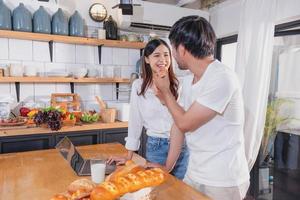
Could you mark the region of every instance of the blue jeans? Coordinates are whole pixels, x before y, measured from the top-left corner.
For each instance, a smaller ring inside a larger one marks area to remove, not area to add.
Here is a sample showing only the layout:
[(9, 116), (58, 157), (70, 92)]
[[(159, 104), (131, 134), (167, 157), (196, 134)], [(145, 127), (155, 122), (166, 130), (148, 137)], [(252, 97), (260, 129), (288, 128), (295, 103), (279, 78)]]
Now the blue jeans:
[[(162, 165), (164, 165), (166, 161), (168, 155), (169, 145), (169, 139), (167, 138), (161, 138), (148, 136), (146, 147), (146, 159), (151, 162), (158, 163)], [(174, 168), (171, 173), (171, 174), (175, 176), (179, 179), (183, 179), (185, 175), (187, 169), (189, 153), (186, 147), (186, 145), (184, 145), (182, 149), (182, 151), (178, 159)]]

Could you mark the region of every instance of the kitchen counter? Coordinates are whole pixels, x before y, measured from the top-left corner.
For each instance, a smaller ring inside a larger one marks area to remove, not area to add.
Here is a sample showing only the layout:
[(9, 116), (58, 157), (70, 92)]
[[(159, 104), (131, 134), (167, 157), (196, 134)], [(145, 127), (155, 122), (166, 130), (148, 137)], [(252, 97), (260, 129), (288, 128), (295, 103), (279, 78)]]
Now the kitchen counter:
[[(11, 200), (21, 200), (25, 199), (36, 200), (48, 200), (55, 194), (65, 191), (71, 182), (79, 178), (59, 153), (54, 149), (49, 150), (33, 151), (28, 152), (4, 154), (0, 155), (0, 199)], [(193, 199), (202, 200), (207, 200), (207, 197), (170, 175), (169, 175), (166, 182), (155, 188), (156, 200), (189, 200)], [(101, 144), (77, 147), (84, 158), (90, 158), (95, 156), (104, 158), (108, 158), (110, 156), (121, 156), (127, 153), (124, 147), (120, 144), (113, 144)], [(135, 154), (133, 160), (140, 164), (142, 164), (146, 161), (141, 157)], [(90, 178), (89, 176), (85, 178)]]
[(99, 123), (86, 124), (73, 126), (63, 126), (60, 130), (56, 131), (52, 131), (48, 128), (43, 127), (25, 128), (16, 127), (15, 129), (0, 130), (0, 137), (16, 136), (23, 135), (30, 135), (48, 133), (55, 133), (70, 132), (74, 132), (92, 130), (106, 129), (123, 128), (128, 128), (128, 122), (121, 122), (107, 123), (103, 123), (99, 122)]

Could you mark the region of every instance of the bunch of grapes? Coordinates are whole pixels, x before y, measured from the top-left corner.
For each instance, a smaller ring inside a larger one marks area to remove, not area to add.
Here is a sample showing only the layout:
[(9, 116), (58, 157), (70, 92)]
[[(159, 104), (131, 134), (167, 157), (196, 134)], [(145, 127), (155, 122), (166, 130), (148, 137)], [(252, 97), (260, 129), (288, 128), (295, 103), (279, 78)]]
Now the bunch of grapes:
[(61, 117), (61, 113), (57, 110), (49, 110), (47, 111), (38, 111), (34, 118), (34, 122), (39, 126), (44, 123), (47, 123), (48, 127), (52, 130), (58, 131), (57, 130), (61, 129), (62, 125)]
[(39, 126), (44, 123), (46, 122), (45, 113), (41, 111), (37, 111), (39, 112), (35, 115), (34, 120), (35, 124)]
[(51, 130), (55, 130), (56, 131), (60, 129), (61, 129), (62, 124), (61, 119), (61, 113), (59, 111), (55, 110), (50, 110), (52, 111), (47, 112), (47, 122), (48, 126)]

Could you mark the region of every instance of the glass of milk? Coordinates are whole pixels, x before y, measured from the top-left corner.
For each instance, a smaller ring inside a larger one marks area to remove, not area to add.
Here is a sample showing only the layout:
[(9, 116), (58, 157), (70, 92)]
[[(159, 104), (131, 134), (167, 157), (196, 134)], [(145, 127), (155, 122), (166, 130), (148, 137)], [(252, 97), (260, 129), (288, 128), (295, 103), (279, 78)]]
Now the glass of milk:
[(104, 181), (105, 177), (105, 175), (106, 161), (102, 159), (96, 158), (90, 160), (91, 172), (91, 177), (92, 181), (98, 184)]

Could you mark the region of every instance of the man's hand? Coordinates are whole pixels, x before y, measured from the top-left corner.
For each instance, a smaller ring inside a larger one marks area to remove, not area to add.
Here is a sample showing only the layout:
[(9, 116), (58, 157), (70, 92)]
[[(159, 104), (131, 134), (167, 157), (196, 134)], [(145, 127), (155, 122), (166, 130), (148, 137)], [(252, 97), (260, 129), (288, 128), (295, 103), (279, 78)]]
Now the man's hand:
[(153, 76), (153, 81), (158, 90), (163, 94), (168, 92), (171, 90), (169, 89), (170, 85), (169, 77), (168, 73), (164, 74), (166, 75), (162, 77), (159, 73), (154, 73)]

